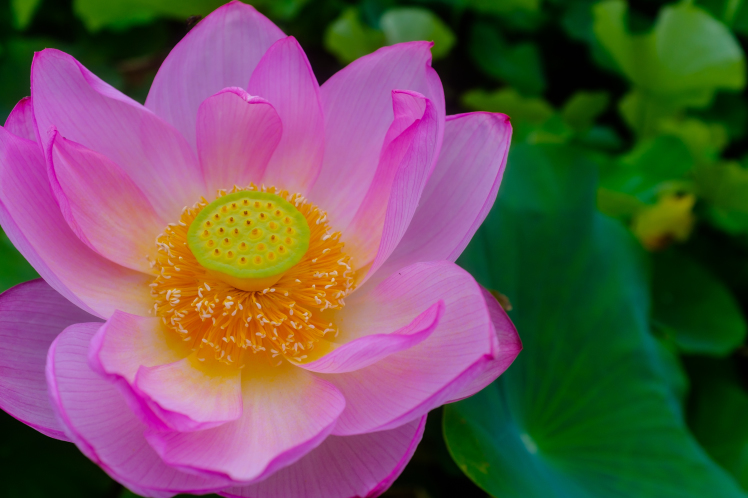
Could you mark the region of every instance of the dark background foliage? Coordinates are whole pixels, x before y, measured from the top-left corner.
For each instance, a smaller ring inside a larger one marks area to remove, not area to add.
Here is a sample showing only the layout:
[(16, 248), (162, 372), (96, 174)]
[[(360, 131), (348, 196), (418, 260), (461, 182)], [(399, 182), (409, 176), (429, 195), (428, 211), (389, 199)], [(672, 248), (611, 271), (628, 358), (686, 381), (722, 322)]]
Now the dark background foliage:
[[(642, 0), (259, 0), (252, 3), (302, 44), (321, 83), (353, 59), (388, 44), (417, 39), (434, 40), (434, 66), (444, 82), (448, 114), (479, 110), (508, 113), (515, 128), (512, 149), (497, 204), (459, 262), (503, 299), (526, 347), (513, 366), (496, 382), (475, 396), (431, 413), (423, 441), (406, 470), (385, 496), (407, 498), (478, 497), (748, 497), (748, 350), (745, 346), (748, 297), (748, 107), (745, 96), (745, 47), (748, 40), (748, 3), (743, 0), (662, 1)], [(51, 46), (69, 52), (106, 81), (142, 102), (164, 57), (198, 20), (223, 2), (217, 0), (0, 0), (0, 119), (28, 92), (32, 52)], [(0, 412), (0, 497), (132, 497), (68, 443), (50, 440)], [(0, 287), (4, 289), (37, 276), (3, 234), (0, 240)]]

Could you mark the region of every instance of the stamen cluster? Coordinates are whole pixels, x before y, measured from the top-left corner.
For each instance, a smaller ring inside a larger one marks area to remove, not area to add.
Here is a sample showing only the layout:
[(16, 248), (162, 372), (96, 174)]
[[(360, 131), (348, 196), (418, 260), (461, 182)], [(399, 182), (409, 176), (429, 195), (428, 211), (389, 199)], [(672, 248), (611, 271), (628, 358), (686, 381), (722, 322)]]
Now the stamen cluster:
[(344, 298), (354, 289), (354, 275), (349, 256), (344, 253), (340, 232), (331, 232), (326, 213), (300, 195), (270, 187), (251, 186), (245, 189), (236, 186), (229, 192), (219, 190), (219, 197), (243, 190), (261, 191), (278, 195), (292, 204), (304, 215), (310, 228), (309, 248), (303, 259), (289, 270), (272, 286), (259, 291), (243, 291), (213, 277), (197, 260), (187, 245), (188, 228), (197, 215), (209, 202), (203, 198), (191, 208), (185, 207), (178, 223), (171, 223), (157, 239), (158, 253), (151, 265), (158, 274), (151, 286), (151, 294), (155, 300), (153, 311), (196, 352), (198, 359), (203, 360), (210, 355), (223, 363), (243, 365), (246, 352), (261, 353), (279, 365), (280, 355), (301, 362), (320, 339), (332, 340), (340, 332), (331, 320), (331, 310), (341, 309), (345, 305)]

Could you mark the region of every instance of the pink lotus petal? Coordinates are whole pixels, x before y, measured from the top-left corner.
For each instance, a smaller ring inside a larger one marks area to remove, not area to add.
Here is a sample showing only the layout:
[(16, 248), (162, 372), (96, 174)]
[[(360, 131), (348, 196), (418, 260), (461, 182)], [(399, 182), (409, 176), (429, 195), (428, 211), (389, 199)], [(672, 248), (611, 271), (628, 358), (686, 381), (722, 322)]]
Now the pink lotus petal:
[[(111, 317), (97, 332), (91, 342), (89, 354), (89, 364), (94, 371), (110, 380), (121, 390), (129, 406), (144, 423), (158, 430), (170, 430), (170, 426), (158, 413), (154, 412), (153, 406), (134, 388), (137, 374), (141, 367), (153, 367), (177, 362), (188, 356), (191, 352), (185, 344), (172, 332), (165, 327), (159, 318), (143, 317), (116, 311)], [(172, 419), (179, 418), (173, 414)]]
[[(444, 303), (439, 301), (427, 309), (408, 324), (390, 333), (392, 325), (391, 315), (364, 306), (354, 307), (352, 313), (341, 312), (338, 316), (338, 323), (345, 332), (341, 340), (357, 337), (341, 345), (329, 343), (333, 350), (317, 360), (298, 364), (298, 366), (310, 371), (322, 373), (344, 373), (360, 369), (373, 364), (394, 353), (408, 349), (426, 340), (436, 328), (444, 310)], [(320, 344), (317, 349), (325, 349)]]
[(325, 156), (322, 169), (309, 198), (330, 213), (330, 221), (335, 229), (345, 228), (351, 221), (374, 178), (385, 136), (393, 120), (392, 91), (397, 89), (417, 91), (430, 99), (437, 113), (438, 138), (436, 150), (440, 147), (444, 126), (444, 97), (440, 80), (431, 66), (430, 42), (410, 42), (383, 48), (352, 63), (325, 82), (320, 88), (325, 124)]
[(422, 436), (426, 421), (425, 417), (388, 431), (342, 437), (330, 436), (321, 445), (294, 464), (279, 471), (267, 479), (257, 484), (228, 489), (219, 494), (232, 498), (328, 498), (375, 497), (387, 490), (401, 473), (411, 458)]
[(197, 158), (186, 141), (177, 130), (150, 111), (122, 94), (101, 80), (70, 56), (57, 50), (47, 49), (35, 55), (31, 75), (33, 108), (41, 143), (47, 148), (51, 139), (48, 132), (54, 127), (63, 136), (105, 156), (117, 164), (145, 194), (160, 217), (170, 220), (177, 220), (184, 206), (193, 205), (205, 192), (205, 186)]
[(147, 313), (153, 302), (147, 290), (152, 277), (120, 266), (97, 254), (84, 244), (70, 229), (62, 215), (52, 193), (42, 152), (36, 143), (16, 137), (0, 127), (0, 222), (9, 238), (44, 279), (56, 290), (73, 303), (92, 314), (104, 318), (110, 316), (116, 308), (136, 313)]
[(209, 194), (213, 195), (219, 189), (229, 189), (235, 185), (244, 187), (252, 183), (260, 184), (269, 161), (281, 138), (283, 128), (277, 112), (265, 99), (251, 96), (240, 88), (225, 88), (204, 101), (198, 110), (197, 125), (197, 147)]
[(98, 320), (69, 302), (42, 280), (38, 279), (20, 284), (0, 294), (0, 408), (25, 424), (53, 438), (67, 440), (62, 427), (56, 419), (50, 403), (44, 371), (47, 352), (55, 337), (71, 324)]
[(485, 289), (481, 289), (486, 302), (494, 331), (493, 346), (494, 351), (492, 360), (480, 376), (476, 377), (448, 402), (454, 402), (468, 397), (478, 392), (494, 381), (499, 376), (511, 365), (522, 349), (522, 343), (513, 324), (504, 310), (493, 295)]
[(345, 240), (351, 242), (349, 251), (360, 268), (371, 263), (367, 276), (374, 274), (397, 246), (407, 229), (436, 160), (438, 136), (438, 118), (434, 107), (429, 100), (417, 93), (396, 91), (393, 95), (395, 118), (386, 138), (377, 172), (368, 192), (351, 224), (345, 231)]
[(324, 149), (324, 125), (318, 84), (308, 60), (295, 38), (288, 37), (278, 41), (270, 47), (258, 64), (249, 82), (248, 92), (262, 97), (271, 102), (280, 115), (283, 125), (283, 136), (279, 145), (269, 164), (263, 181), (267, 185), (273, 185), (291, 192), (306, 194), (312, 186), (318, 175), (321, 168)]
[(421, 261), (456, 260), (473, 236), (494, 203), (503, 174), (511, 137), (509, 118), (505, 115), (480, 112), (447, 117), (444, 140), (436, 167), (423, 193), (420, 204), (403, 238), (376, 278), (383, 278), (402, 267)]
[(91, 370), (87, 363), (89, 343), (101, 324), (78, 324), (69, 327), (53, 342), (47, 358), (46, 375), (53, 406), (60, 421), (64, 424), (66, 433), (84, 454), (104, 469), (109, 475), (140, 495), (151, 497), (169, 497), (181, 492), (202, 494), (219, 490), (225, 486), (226, 481), (216, 477), (208, 478), (183, 473), (166, 465), (146, 442), (142, 435), (146, 427), (131, 413), (120, 392), (109, 382)]
[(36, 141), (36, 132), (31, 101), (30, 97), (23, 97), (16, 105), (11, 112), (6, 120), (4, 127), (11, 133), (21, 138), (33, 141)]
[(131, 269), (148, 273), (152, 272), (149, 262), (155, 260), (156, 250), (155, 239), (162, 232), (168, 221), (160, 219), (146, 197), (121, 168), (104, 156), (66, 139), (54, 132), (50, 144), (48, 165), (52, 187), (63, 215), (72, 229), (83, 242), (98, 253), (116, 263)]
[[(445, 311), (435, 331), (425, 341), (409, 349), (393, 354), (366, 368), (343, 374), (318, 374), (339, 388), (346, 399), (346, 409), (340, 417), (334, 431), (335, 435), (350, 435), (390, 429), (419, 418), (457, 395), (486, 369), (491, 365), (494, 352), (494, 334), (481, 288), (469, 274), (452, 263), (441, 261), (429, 263), (420, 263), (401, 269), (376, 286), (368, 284), (349, 297), (344, 312), (368, 314), (384, 310), (393, 322), (407, 324), (415, 314), (440, 300), (444, 301)], [(365, 311), (356, 311), (357, 307), (364, 307)]]
[(242, 413), (241, 370), (233, 367), (212, 366), (206, 369), (194, 355), (171, 364), (151, 367), (141, 367), (136, 377), (135, 386), (138, 394), (145, 397), (151, 409), (174, 431), (192, 431), (208, 429), (238, 419)]
[(219, 427), (198, 432), (182, 433), (162, 433), (150, 431), (145, 436), (162, 458), (171, 466), (203, 475), (221, 475), (239, 484), (258, 481), (295, 462), (323, 442), (334, 426), (345, 405), (344, 397), (330, 384), (301, 369), (285, 364), (278, 367), (258, 364), (247, 364), (242, 382), (244, 400), (243, 415), (239, 420), (227, 423)]
[(196, 143), (196, 118), (200, 104), (207, 98), (228, 87), (246, 87), (256, 66), (269, 47), (277, 40), (285, 36), (279, 28), (249, 5), (237, 1), (233, 1), (216, 10), (196, 25), (170, 53), (160, 68), (153, 82), (145, 105), (178, 129), (194, 148)]

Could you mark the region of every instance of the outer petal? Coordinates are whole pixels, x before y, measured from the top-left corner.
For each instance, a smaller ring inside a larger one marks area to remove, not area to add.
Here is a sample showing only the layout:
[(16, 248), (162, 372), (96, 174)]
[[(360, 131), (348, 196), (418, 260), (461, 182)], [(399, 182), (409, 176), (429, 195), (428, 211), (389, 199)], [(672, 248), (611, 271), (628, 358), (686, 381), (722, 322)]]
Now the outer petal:
[(426, 421), (425, 417), (388, 431), (344, 437), (330, 436), (317, 448), (293, 465), (285, 468), (260, 483), (224, 491), (221, 495), (233, 498), (333, 498), (376, 497), (388, 489), (409, 462), (422, 436)]
[(88, 247), (71, 231), (61, 213), (51, 191), (43, 155), (37, 144), (16, 137), (0, 127), (0, 222), (10, 239), (43, 278), (55, 289), (76, 305), (99, 317), (108, 317), (116, 308), (136, 313), (146, 313), (152, 302), (147, 290), (152, 277), (120, 266), (97, 254)]
[(237, 418), (241, 415), (242, 403), (239, 371), (214, 365), (209, 370), (188, 354), (192, 353), (176, 335), (165, 329), (160, 319), (141, 317), (120, 312), (116, 312), (93, 337), (89, 354), (89, 362), (94, 371), (107, 377), (119, 387), (132, 410), (152, 429), (163, 431), (175, 430), (190, 431), (206, 429)]
[(141, 367), (136, 377), (135, 386), (138, 394), (145, 397), (152, 410), (173, 429), (179, 431), (191, 431), (208, 429), (239, 418), (242, 413), (241, 371), (234, 367), (223, 367), (219, 365), (204, 366), (194, 355), (171, 364), (151, 367)]
[(65, 328), (73, 323), (93, 321), (97, 319), (78, 308), (63, 297), (42, 280), (38, 279), (20, 284), (0, 295), (0, 408), (27, 425), (53, 438), (67, 440), (62, 428), (56, 419), (50, 403), (44, 371), (47, 352), (55, 337)]
[(225, 88), (204, 101), (199, 107), (197, 121), (197, 148), (209, 193), (213, 193), (218, 189), (229, 189), (235, 185), (245, 186), (253, 182), (259, 184), (263, 177), (267, 165), (281, 138), (283, 128), (276, 110), (263, 98), (251, 96), (240, 88)]
[(78, 324), (67, 328), (53, 343), (47, 358), (46, 374), (53, 406), (68, 435), (84, 454), (104, 469), (108, 474), (140, 495), (151, 497), (168, 497), (181, 492), (200, 494), (220, 490), (226, 482), (218, 478), (208, 478), (186, 474), (165, 465), (143, 438), (144, 426), (128, 408), (120, 392), (109, 382), (91, 370), (86, 362), (90, 340), (101, 324)]
[(321, 94), (325, 125), (325, 156), (321, 173), (309, 197), (330, 213), (330, 220), (335, 228), (344, 228), (349, 224), (374, 177), (385, 137), (394, 117), (391, 104), (391, 92), (396, 89), (416, 91), (426, 96), (434, 104), (438, 118), (437, 151), (440, 146), (444, 127), (444, 99), (442, 86), (436, 73), (430, 66), (431, 61), (430, 42), (410, 42), (383, 48), (352, 63), (322, 85)]
[(248, 90), (252, 94), (262, 96), (271, 102), (277, 110), (283, 123), (283, 137), (269, 165), (263, 183), (286, 189), (292, 192), (307, 193), (316, 179), (321, 168), (324, 146), (323, 114), (320, 101), (319, 86), (306, 56), (294, 37), (278, 40), (267, 52), (257, 66), (250, 80)]
[[(388, 328), (391, 324), (390, 316), (381, 312), (373, 316), (351, 316), (339, 317), (338, 324), (346, 330), (344, 336), (353, 337), (357, 335), (364, 335), (341, 345), (331, 343), (327, 346), (333, 350), (318, 359), (297, 365), (306, 370), (323, 373), (345, 373), (369, 366), (394, 353), (408, 349), (427, 339), (436, 328), (444, 310), (444, 303), (439, 301), (420, 314), (410, 323), (392, 332)], [(318, 349), (327, 350), (319, 345), (309, 355)]]
[(481, 224), (494, 203), (505, 168), (512, 130), (507, 115), (480, 112), (447, 117), (444, 140), (437, 164), (421, 197), (421, 201), (404, 237), (380, 272), (385, 276), (402, 267), (421, 261), (456, 260)]
[(349, 435), (390, 429), (419, 418), (429, 411), (454, 398), (489, 367), (494, 357), (494, 335), (488, 310), (480, 287), (468, 273), (450, 262), (421, 263), (402, 269), (375, 287), (366, 285), (351, 296), (343, 312), (358, 315), (373, 315), (384, 310), (393, 322), (408, 323), (414, 314), (439, 300), (444, 300), (445, 312), (436, 329), (427, 340), (412, 348), (392, 355), (366, 368), (338, 375), (319, 374), (340, 389), (346, 399), (346, 409), (338, 421), (334, 435)]
[(262, 56), (275, 41), (285, 36), (281, 30), (250, 6), (238, 1), (233, 1), (216, 10), (196, 25), (171, 52), (162, 65), (155, 78), (146, 101), (146, 106), (178, 129), (193, 147), (196, 143), (195, 130), (196, 118), (199, 106), (205, 99), (227, 87), (246, 87), (254, 70)]
[(188, 433), (168, 433), (150, 432), (145, 436), (166, 463), (174, 467), (207, 475), (225, 476), (238, 483), (246, 483), (264, 478), (282, 468), (295, 462), (324, 441), (345, 406), (345, 399), (332, 385), (299, 368), (285, 364), (279, 367), (250, 365), (244, 369), (243, 388), (244, 403), (242, 418), (213, 429)]
[(491, 383), (509, 367), (522, 349), (522, 343), (513, 324), (504, 310), (493, 296), (486, 289), (482, 289), (483, 296), (486, 302), (494, 331), (493, 342), (493, 359), (480, 375), (475, 378), (458, 393), (450, 402), (457, 401), (471, 396), (484, 388)]
[(36, 142), (36, 133), (32, 106), (30, 97), (24, 97), (18, 102), (9, 115), (4, 126), (6, 130), (19, 137)]
[(351, 254), (359, 267), (371, 264), (368, 274), (373, 274), (386, 260), (398, 244), (405, 233), (418, 205), (422, 192), (431, 173), (437, 153), (436, 145), (438, 140), (438, 118), (433, 104), (419, 93), (393, 91), (393, 101), (395, 109), (395, 118), (386, 138), (376, 175), (352, 223), (345, 231), (346, 242), (351, 240)]
[(119, 165), (147, 197), (158, 214), (164, 219), (177, 220), (184, 206), (194, 204), (206, 191), (197, 158), (178, 131), (147, 109), (122, 94), (101, 80), (70, 56), (57, 50), (47, 49), (35, 55), (31, 73), (33, 107), (40, 141), (46, 149), (50, 141), (49, 131), (53, 126), (65, 137), (106, 156)]
[(146, 273), (151, 271), (148, 256), (155, 256), (156, 248), (154, 241), (168, 223), (159, 217), (144, 194), (120, 167), (104, 156), (66, 139), (54, 131), (50, 146), (48, 164), (51, 186), (63, 214), (71, 228), (84, 243), (103, 256), (123, 266)]

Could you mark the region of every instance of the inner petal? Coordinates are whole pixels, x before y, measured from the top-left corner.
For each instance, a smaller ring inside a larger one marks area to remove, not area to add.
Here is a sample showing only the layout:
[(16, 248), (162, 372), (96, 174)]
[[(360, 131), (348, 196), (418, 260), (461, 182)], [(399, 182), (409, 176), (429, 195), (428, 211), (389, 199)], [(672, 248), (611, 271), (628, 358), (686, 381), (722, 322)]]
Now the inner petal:
[(274, 187), (260, 188), (253, 185), (246, 188), (234, 187), (231, 192), (221, 191), (212, 203), (202, 198), (193, 208), (185, 208), (178, 223), (171, 223), (157, 239), (158, 253), (153, 265), (158, 275), (150, 286), (155, 302), (153, 311), (196, 352), (197, 359), (203, 361), (209, 357), (241, 367), (255, 355), (277, 365), (281, 356), (301, 363), (318, 343), (328, 344), (339, 333), (332, 314), (344, 306), (344, 298), (353, 290), (355, 274), (351, 267), (349, 256), (343, 252), (340, 232), (331, 232), (326, 214), (299, 194), (292, 194)]

